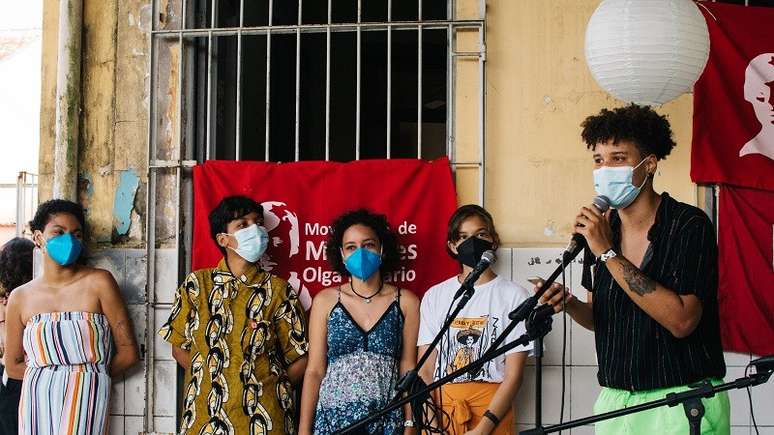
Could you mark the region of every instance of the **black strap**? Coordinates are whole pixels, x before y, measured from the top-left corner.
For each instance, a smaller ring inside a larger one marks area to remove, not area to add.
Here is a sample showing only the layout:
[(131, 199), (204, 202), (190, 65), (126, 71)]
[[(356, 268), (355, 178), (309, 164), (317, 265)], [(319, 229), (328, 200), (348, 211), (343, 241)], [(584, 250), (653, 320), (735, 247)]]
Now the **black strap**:
[(493, 423), (495, 428), (499, 425), (500, 421), (500, 419), (493, 413), (490, 410), (486, 410), (483, 416), (489, 418)]

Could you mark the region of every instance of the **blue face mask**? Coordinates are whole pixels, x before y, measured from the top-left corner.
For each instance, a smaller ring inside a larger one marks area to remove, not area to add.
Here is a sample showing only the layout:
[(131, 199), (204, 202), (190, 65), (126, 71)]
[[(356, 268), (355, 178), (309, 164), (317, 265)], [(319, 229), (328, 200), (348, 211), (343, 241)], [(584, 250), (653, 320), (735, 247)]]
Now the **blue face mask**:
[(647, 180), (647, 176), (640, 187), (632, 185), (633, 171), (642, 164), (645, 160), (644, 158), (637, 166), (603, 167), (597, 169), (593, 171), (595, 189), (598, 194), (606, 196), (609, 200), (610, 206), (616, 209), (622, 209), (627, 207), (636, 199)]
[(62, 266), (67, 266), (75, 263), (80, 256), (82, 249), (82, 243), (70, 233), (65, 233), (58, 236), (52, 237), (46, 241), (46, 252), (49, 257), (58, 264)]
[(351, 275), (356, 277), (359, 279), (364, 281), (371, 277), (380, 267), (382, 262), (381, 255), (380, 255), (362, 247), (351, 253), (344, 261), (344, 265)]
[(236, 249), (230, 248), (238, 254), (242, 258), (251, 263), (257, 262), (265, 252), (268, 246), (268, 234), (264, 228), (254, 224), (237, 231), (233, 234), (228, 234), (233, 236), (237, 240), (238, 244)]

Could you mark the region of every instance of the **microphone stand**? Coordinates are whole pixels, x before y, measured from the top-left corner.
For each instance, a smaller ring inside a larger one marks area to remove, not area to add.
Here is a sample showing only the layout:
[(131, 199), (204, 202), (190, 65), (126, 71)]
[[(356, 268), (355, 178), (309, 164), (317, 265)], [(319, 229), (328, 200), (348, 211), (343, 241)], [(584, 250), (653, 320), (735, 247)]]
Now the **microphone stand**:
[(758, 385), (767, 382), (773, 372), (769, 371), (749, 375), (721, 385), (714, 386), (707, 380), (692, 386), (692, 389), (678, 393), (668, 393), (665, 398), (593, 416), (578, 419), (559, 424), (546, 427), (540, 427), (520, 432), (520, 435), (542, 435), (561, 431), (647, 410), (663, 406), (673, 407), (682, 404), (689, 422), (690, 435), (701, 435), (701, 421), (705, 410), (700, 398), (710, 398), (717, 393), (733, 389), (740, 389)]
[[(528, 298), (518, 307), (509, 314), (510, 323), (491, 345), (489, 349), (481, 358), (489, 357), (490, 352), (494, 352), (520, 322), (526, 320), (531, 316), (547, 316), (549, 320), (547, 333), (551, 328), (550, 318), (554, 313), (553, 307), (546, 305), (536, 308), (540, 298), (562, 273), (571, 262), (585, 247), (585, 240), (577, 237), (575, 246), (572, 250), (563, 252), (562, 262), (543, 283), (536, 293)], [(542, 427), (542, 394), (543, 358), (544, 354), (543, 347), (543, 338), (546, 334), (537, 334), (534, 339), (533, 351), (535, 359), (535, 417), (536, 427)]]
[(506, 339), (508, 335), (521, 321), (526, 320), (537, 305), (540, 298), (562, 273), (577, 255), (581, 252), (585, 245), (579, 244), (576, 248), (570, 251), (566, 251), (562, 256), (562, 262), (543, 283), (536, 293), (525, 300), (514, 310), (508, 316), (511, 322), (490, 346), (486, 354), (495, 350)]
[(549, 332), (553, 313), (553, 309), (538, 309), (528, 315), (525, 334), (513, 341), (496, 350), (486, 352), (485, 355), (470, 364), (451, 373), (421, 389), (415, 391), (368, 416), (364, 417), (341, 430), (336, 434), (358, 433), (370, 422), (379, 418), (404, 405), (420, 397), (426, 397), (433, 390), (467, 373), (473, 372), (478, 370), (491, 360), (505, 353), (514, 348), (525, 345), (539, 336), (543, 336)]
[(454, 309), (447, 317), (444, 323), (423, 355), (422, 355), (417, 364), (413, 369), (405, 373), (398, 381), (395, 388), (398, 391), (392, 401), (399, 399), (402, 394), (411, 390), (417, 381), (419, 381), (418, 371), (425, 363), (442, 338), (450, 328), (453, 321), (472, 297), (474, 293), (474, 287), (469, 285), (467, 286), (464, 285), (460, 288), (465, 290)]
[[(418, 375), (418, 369), (423, 366), (432, 351), (449, 328), (453, 320), (473, 293), (473, 287), (466, 288), (462, 298), (455, 309), (420, 359), (416, 367), (405, 374), (398, 382), (396, 388), (398, 392), (388, 406), (377, 412), (361, 419), (344, 429), (341, 433), (348, 433), (363, 427), (369, 422), (376, 419), (405, 404), (420, 398), (425, 399), (431, 391), (463, 374), (479, 369), (487, 362), (518, 346), (526, 344), (539, 337), (540, 351), (535, 354), (540, 356), (536, 362), (536, 395), (542, 400), (542, 338), (551, 330), (551, 317), (554, 313), (553, 308), (546, 305), (535, 311), (540, 297), (554, 282), (586, 245), (581, 237), (572, 249), (562, 254), (562, 262), (544, 282), (535, 295), (530, 296), (509, 314), (510, 323), (492, 343), (487, 351), (477, 360), (465, 366), (423, 388), (417, 388), (417, 383), (421, 381)], [(527, 324), (527, 332), (516, 340), (500, 348), (510, 333), (519, 323), (531, 319)], [(536, 400), (536, 421), (542, 419), (541, 400)], [(419, 422), (420, 411), (418, 407), (412, 406), (415, 422)], [(401, 395), (410, 391), (408, 395), (401, 399)], [(540, 319), (542, 328), (537, 328)]]
[[(474, 284), (488, 267), (481, 269), (474, 268), (466, 277), (457, 292), (461, 296), (454, 309), (446, 318), (442, 326), (414, 368), (405, 373), (396, 383), (396, 393), (390, 404), (396, 403), (404, 393), (417, 391), (420, 388), (426, 386), (419, 377), (418, 373), (420, 368), (425, 364), (440, 341), (450, 328), (453, 321), (473, 296), (474, 292)], [(415, 422), (420, 420), (421, 414), (417, 408), (421, 406), (412, 407)], [(419, 405), (427, 397), (421, 397), (417, 396), (420, 400), (415, 404)], [(452, 303), (458, 299), (455, 297)]]
[[(542, 396), (543, 358), (544, 354), (543, 345), (543, 339), (544, 335), (540, 335), (535, 337), (533, 349), (535, 360), (535, 423), (536, 427), (542, 427)], [(544, 305), (535, 310), (534, 313), (540, 312), (542, 310), (549, 310), (544, 314), (548, 316), (549, 324), (548, 329), (550, 330), (551, 318), (550, 316), (554, 314), (552, 306)]]
[[(691, 435), (699, 435), (701, 420), (704, 414), (704, 408), (700, 398), (711, 397), (718, 392), (755, 386), (767, 382), (774, 371), (774, 356), (769, 356), (751, 362), (758, 372), (731, 382), (715, 386), (705, 381), (684, 392), (667, 394), (665, 398), (635, 406), (546, 427), (540, 427), (520, 432), (521, 435), (540, 435), (569, 429), (662, 406), (676, 406), (682, 403), (691, 428)], [(489, 361), (513, 349), (545, 336), (550, 330), (554, 312), (552, 307), (545, 305), (527, 314), (525, 334), (500, 348), (486, 352), (482, 357), (421, 389), (416, 391), (378, 411), (357, 421), (339, 432), (340, 434), (359, 433), (367, 424), (420, 397), (427, 396), (429, 392), (467, 373), (476, 371)]]

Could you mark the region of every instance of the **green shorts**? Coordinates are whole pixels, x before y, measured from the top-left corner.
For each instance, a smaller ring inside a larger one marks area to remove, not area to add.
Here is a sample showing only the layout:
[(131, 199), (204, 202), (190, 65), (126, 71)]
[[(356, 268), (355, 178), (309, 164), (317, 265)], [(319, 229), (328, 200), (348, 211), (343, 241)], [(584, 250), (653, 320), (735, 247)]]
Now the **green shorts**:
[[(596, 435), (650, 435), (654, 434), (663, 435), (689, 435), (689, 426), (682, 404), (672, 407), (664, 406), (596, 423), (595, 428)], [(685, 391), (691, 388), (687, 386), (679, 386), (652, 390), (632, 392), (625, 390), (603, 387), (601, 392), (594, 406), (594, 414), (600, 414), (665, 398), (668, 393)], [(728, 396), (726, 392), (721, 392), (710, 398), (701, 399), (706, 411), (701, 424), (702, 434), (723, 435), (730, 435), (730, 405)], [(723, 383), (723, 379), (713, 379), (711, 384), (716, 385)]]

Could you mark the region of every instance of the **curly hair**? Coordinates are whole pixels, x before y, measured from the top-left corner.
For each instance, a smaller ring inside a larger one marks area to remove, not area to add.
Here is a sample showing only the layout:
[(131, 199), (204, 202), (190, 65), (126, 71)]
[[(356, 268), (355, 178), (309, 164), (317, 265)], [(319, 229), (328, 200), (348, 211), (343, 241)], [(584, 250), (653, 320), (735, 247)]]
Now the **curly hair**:
[(80, 223), (82, 231), (85, 231), (85, 220), (83, 207), (79, 204), (71, 201), (60, 199), (51, 199), (39, 205), (35, 214), (32, 220), (29, 224), (32, 231), (43, 231), (45, 227), (54, 215), (61, 213), (67, 213), (73, 215)]
[(34, 246), (33, 242), (25, 238), (17, 237), (7, 242), (0, 251), (0, 296), (7, 297), (9, 293), (18, 287), (26, 283), (32, 279), (32, 254)]
[(666, 116), (660, 115), (648, 106), (640, 106), (633, 103), (627, 106), (613, 109), (602, 109), (599, 114), (590, 116), (582, 122), (582, 137), (589, 150), (595, 150), (597, 144), (603, 143), (612, 140), (614, 144), (624, 141), (630, 141), (634, 143), (643, 157), (653, 153), (659, 161), (665, 159), (676, 145), (672, 137), (672, 132)]
[(263, 217), (263, 207), (256, 201), (247, 197), (241, 196), (230, 196), (222, 199), (219, 203), (210, 213), (208, 217), (210, 228), (210, 233), (213, 241), (215, 241), (222, 254), (226, 255), (226, 249), (217, 244), (217, 235), (223, 233), (227, 232), (228, 223), (254, 212)]
[(360, 224), (371, 228), (376, 234), (382, 246), (382, 262), (380, 268), (380, 272), (383, 278), (397, 269), (400, 259), (397, 234), (392, 231), (385, 215), (374, 213), (366, 209), (360, 209), (344, 213), (333, 221), (326, 245), (326, 253), (327, 259), (333, 270), (344, 276), (350, 275), (345, 266), (342, 258), (343, 236), (347, 229), (355, 225)]
[[(495, 228), (494, 221), (491, 215), (487, 210), (480, 206), (475, 204), (468, 204), (459, 207), (452, 215), (449, 220), (447, 227), (447, 242), (456, 243), (460, 238), (459, 233), (460, 227), (465, 220), (476, 215), (485, 223), (487, 230), (493, 238), (495, 247), (499, 246), (500, 242), (499, 236)], [(447, 254), (452, 258), (456, 260), (458, 256), (448, 247), (447, 243), (446, 250)]]

